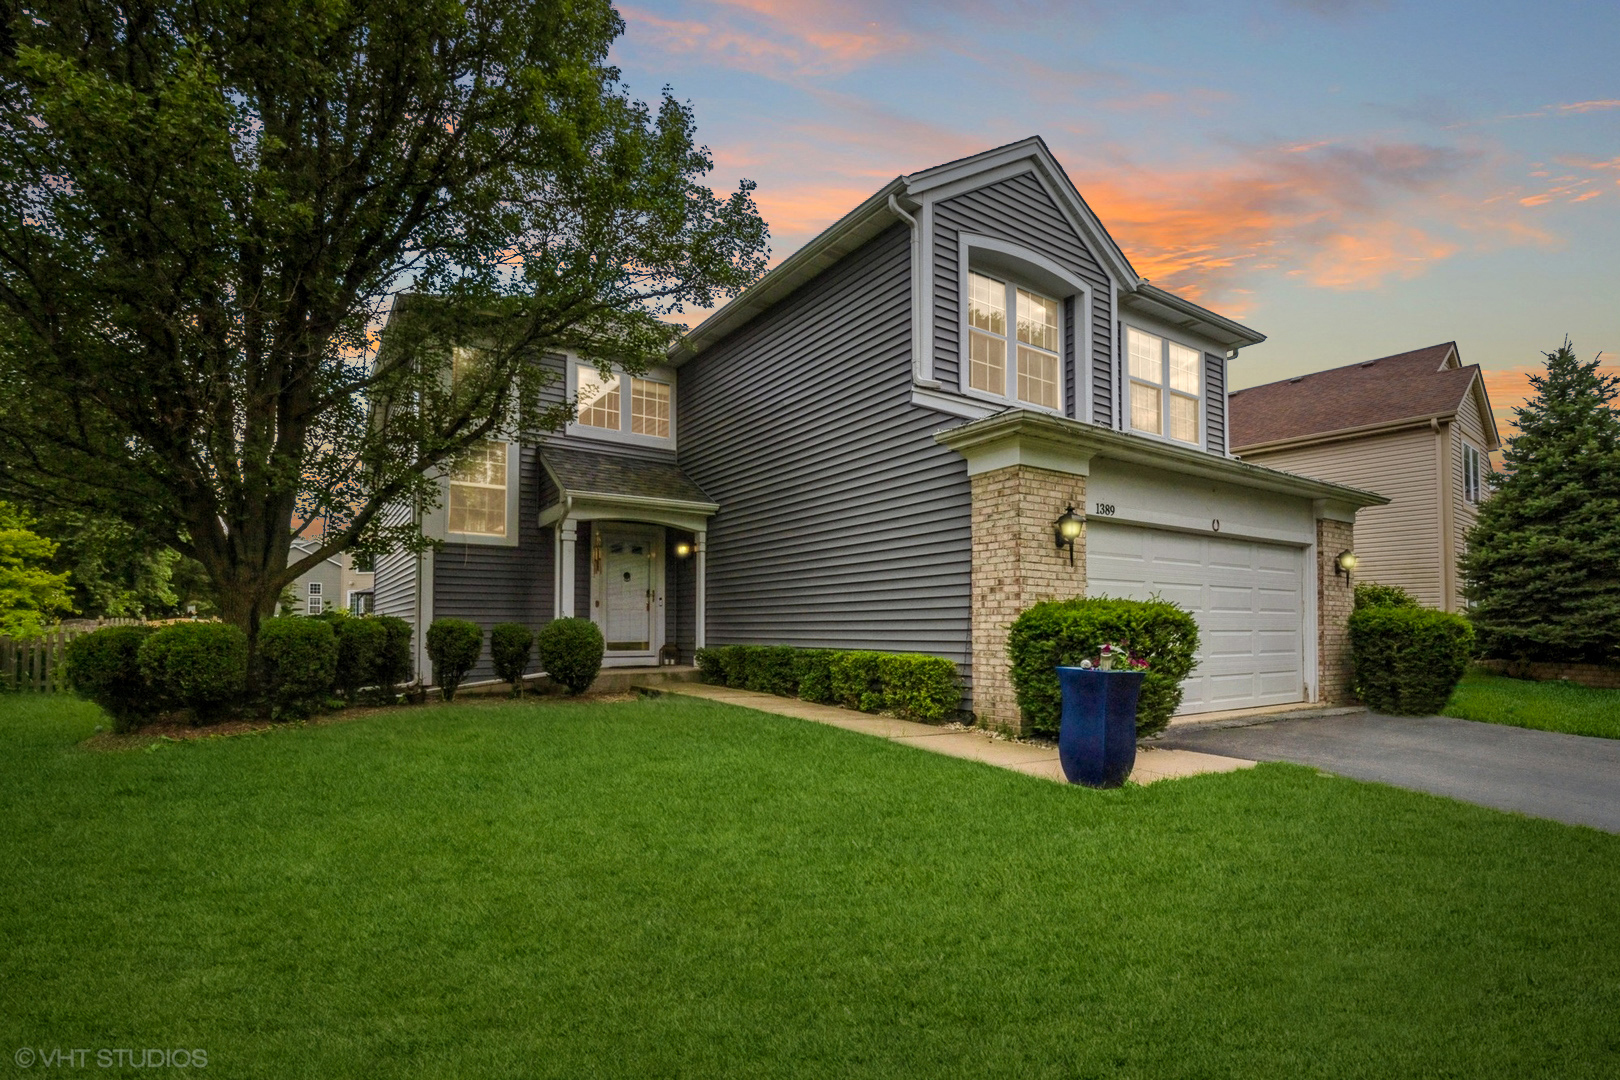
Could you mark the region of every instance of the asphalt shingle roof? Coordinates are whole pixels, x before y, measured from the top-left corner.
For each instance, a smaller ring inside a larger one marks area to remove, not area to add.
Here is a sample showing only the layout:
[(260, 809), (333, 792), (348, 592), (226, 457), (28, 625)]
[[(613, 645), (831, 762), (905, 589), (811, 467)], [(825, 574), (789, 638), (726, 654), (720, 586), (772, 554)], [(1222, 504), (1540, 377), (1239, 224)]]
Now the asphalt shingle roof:
[(663, 461), (547, 445), (541, 449), (541, 457), (563, 490), (568, 493), (671, 499), (692, 502), (708, 503), (713, 501), (673, 462)]
[(1233, 392), (1229, 404), (1230, 444), (1235, 453), (1256, 445), (1452, 412), (1458, 408), (1479, 370), (1478, 364), (1448, 369), (1439, 367), (1456, 345), (1446, 343)]

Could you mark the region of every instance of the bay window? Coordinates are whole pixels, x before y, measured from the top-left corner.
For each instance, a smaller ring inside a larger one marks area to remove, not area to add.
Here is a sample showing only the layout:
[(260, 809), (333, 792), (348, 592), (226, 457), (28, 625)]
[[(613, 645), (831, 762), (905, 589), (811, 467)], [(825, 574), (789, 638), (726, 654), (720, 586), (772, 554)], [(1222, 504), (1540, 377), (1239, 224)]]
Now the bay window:
[(1128, 327), (1126, 331), (1129, 378), (1130, 430), (1195, 445), (1199, 444), (1202, 389), (1201, 354), (1196, 350), (1159, 336)]
[(508, 446), (505, 442), (485, 441), (470, 448), (451, 469), (448, 502), (448, 530), (452, 533), (505, 537), (507, 533), (507, 468)]

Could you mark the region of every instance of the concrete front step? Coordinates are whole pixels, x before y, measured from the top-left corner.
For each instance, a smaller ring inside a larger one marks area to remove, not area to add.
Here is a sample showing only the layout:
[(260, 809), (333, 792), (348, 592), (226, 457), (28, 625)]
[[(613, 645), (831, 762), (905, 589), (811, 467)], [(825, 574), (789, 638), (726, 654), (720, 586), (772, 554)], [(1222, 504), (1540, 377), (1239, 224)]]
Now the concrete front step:
[[(700, 670), (692, 665), (664, 665), (660, 666), (603, 668), (586, 693), (592, 694), (623, 693), (640, 688), (651, 688), (700, 681)], [(457, 697), (503, 696), (510, 693), (510, 684), (499, 680), (484, 680), (474, 683), (463, 683), (457, 690)], [(541, 695), (557, 692), (543, 673), (525, 676), (525, 692)], [(430, 685), (427, 690), (431, 700), (437, 693), (437, 686)]]

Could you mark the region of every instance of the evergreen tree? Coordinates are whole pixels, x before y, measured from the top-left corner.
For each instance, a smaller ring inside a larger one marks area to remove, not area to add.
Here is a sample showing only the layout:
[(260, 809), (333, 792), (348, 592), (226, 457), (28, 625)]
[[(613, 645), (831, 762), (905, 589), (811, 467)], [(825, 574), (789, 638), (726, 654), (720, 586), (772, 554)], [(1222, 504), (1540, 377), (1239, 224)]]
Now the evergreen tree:
[(1620, 394), (1620, 378), (1598, 373), (1599, 359), (1581, 363), (1566, 339), (1563, 348), (1547, 355), (1547, 371), (1530, 379), (1537, 394), (1515, 413), (1520, 432), (1507, 442), (1504, 473), (1491, 476), (1492, 496), (1483, 504), (1462, 562), (1471, 617), (1486, 655), (1502, 658), (1614, 664), (1620, 661), (1620, 414), (1613, 403)]

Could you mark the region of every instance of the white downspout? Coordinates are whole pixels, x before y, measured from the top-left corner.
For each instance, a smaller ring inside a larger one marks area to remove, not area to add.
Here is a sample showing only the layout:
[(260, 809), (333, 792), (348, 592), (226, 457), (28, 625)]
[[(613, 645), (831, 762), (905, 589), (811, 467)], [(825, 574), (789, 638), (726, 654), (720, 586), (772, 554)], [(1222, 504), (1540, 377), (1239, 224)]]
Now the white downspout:
[(910, 299), (912, 374), (914, 383), (926, 382), (923, 367), (922, 331), (920, 305), (923, 282), (920, 253), (921, 232), (917, 219), (901, 207), (895, 194), (891, 192), (888, 197), (888, 205), (893, 213), (907, 223), (910, 229), (911, 280), (910, 287)]

